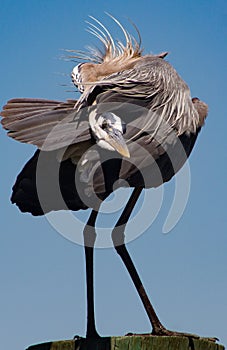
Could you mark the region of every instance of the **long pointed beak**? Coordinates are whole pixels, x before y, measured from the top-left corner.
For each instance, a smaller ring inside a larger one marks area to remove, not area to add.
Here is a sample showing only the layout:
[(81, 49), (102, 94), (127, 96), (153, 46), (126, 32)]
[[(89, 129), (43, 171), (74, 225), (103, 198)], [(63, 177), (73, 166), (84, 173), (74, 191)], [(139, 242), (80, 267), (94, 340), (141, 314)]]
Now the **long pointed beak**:
[(118, 129), (113, 128), (109, 128), (105, 130), (106, 132), (106, 134), (105, 141), (109, 143), (118, 153), (124, 157), (129, 158), (130, 158), (130, 154), (127, 146), (122, 134)]

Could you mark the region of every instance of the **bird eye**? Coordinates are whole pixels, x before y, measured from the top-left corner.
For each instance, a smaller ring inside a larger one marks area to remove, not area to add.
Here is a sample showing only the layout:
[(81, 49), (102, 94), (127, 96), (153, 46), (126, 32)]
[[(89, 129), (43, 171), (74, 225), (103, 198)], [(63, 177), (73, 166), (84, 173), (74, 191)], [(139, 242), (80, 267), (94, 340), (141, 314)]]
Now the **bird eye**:
[(108, 125), (107, 121), (105, 120), (103, 120), (101, 127), (102, 129), (106, 129)]

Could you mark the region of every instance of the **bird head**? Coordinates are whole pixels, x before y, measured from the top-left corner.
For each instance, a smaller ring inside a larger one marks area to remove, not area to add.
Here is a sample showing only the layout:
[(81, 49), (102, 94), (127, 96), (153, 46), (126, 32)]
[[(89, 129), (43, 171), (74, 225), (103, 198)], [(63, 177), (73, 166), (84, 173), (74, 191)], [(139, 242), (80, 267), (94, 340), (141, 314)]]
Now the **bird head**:
[(129, 158), (130, 156), (129, 151), (125, 141), (123, 135), (126, 129), (126, 125), (118, 116), (111, 112), (105, 112), (101, 114), (97, 114), (95, 108), (89, 115), (89, 121), (92, 132), (95, 138), (98, 145), (103, 148), (112, 151), (117, 151), (121, 156)]

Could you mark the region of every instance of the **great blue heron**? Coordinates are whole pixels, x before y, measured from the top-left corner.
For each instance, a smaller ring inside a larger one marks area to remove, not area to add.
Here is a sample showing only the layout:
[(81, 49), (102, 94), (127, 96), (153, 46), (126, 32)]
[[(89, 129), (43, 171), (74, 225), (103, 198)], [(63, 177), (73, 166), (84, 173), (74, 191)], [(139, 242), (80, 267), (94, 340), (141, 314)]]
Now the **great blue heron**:
[(208, 109), (207, 105), (197, 98), (191, 98), (189, 88), (169, 63), (164, 60), (167, 51), (156, 55), (151, 54), (143, 55), (138, 31), (139, 40), (135, 40), (124, 28), (119, 21), (111, 17), (124, 33), (126, 43), (114, 40), (106, 27), (94, 17), (89, 24), (89, 31), (97, 37), (104, 46), (104, 51), (94, 50), (84, 52), (72, 50), (71, 57), (83, 61), (72, 70), (72, 80), (82, 94), (78, 100), (68, 100), (64, 102), (40, 99), (28, 99), (24, 98), (8, 100), (1, 113), (3, 127), (7, 130), (9, 136), (19, 141), (36, 145), (38, 149), (19, 174), (15, 183), (11, 199), (22, 212), (29, 212), (33, 215), (42, 215), (50, 211), (64, 209), (75, 210), (93, 208), (84, 231), (84, 242), (86, 261), (87, 299), (87, 337), (98, 337), (95, 324), (93, 288), (93, 253), (96, 236), (95, 224), (100, 205), (115, 189), (127, 184), (134, 189), (128, 202), (112, 232), (112, 239), (117, 252), (124, 262), (138, 292), (150, 321), (153, 335), (179, 335), (186, 334), (167, 330), (160, 321), (151, 304), (138, 274), (125, 246), (124, 230), (134, 207), (143, 189), (158, 186), (170, 180), (183, 165), (190, 154), (207, 115)]

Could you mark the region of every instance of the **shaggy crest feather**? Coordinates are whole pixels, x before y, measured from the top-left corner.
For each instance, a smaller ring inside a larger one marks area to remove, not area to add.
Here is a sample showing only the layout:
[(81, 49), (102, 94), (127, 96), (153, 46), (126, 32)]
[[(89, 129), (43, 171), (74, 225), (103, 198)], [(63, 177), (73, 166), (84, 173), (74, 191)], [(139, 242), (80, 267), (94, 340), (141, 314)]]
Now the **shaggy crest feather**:
[(73, 54), (67, 57), (71, 59), (76, 59), (80, 60), (94, 63), (99, 64), (106, 62), (113, 62), (128, 59), (140, 57), (142, 53), (141, 44), (141, 37), (139, 31), (133, 22), (132, 24), (136, 31), (138, 36), (138, 42), (134, 37), (128, 33), (121, 23), (114, 17), (107, 13), (107, 14), (118, 26), (121, 30), (125, 38), (125, 44), (119, 40), (115, 40), (104, 24), (94, 17), (93, 16), (89, 16), (93, 22), (85, 21), (88, 25), (87, 31), (91, 34), (95, 36), (102, 43), (104, 47), (104, 52), (97, 48), (87, 47), (88, 51), (74, 50), (64, 50)]

